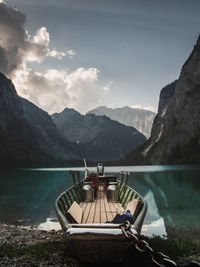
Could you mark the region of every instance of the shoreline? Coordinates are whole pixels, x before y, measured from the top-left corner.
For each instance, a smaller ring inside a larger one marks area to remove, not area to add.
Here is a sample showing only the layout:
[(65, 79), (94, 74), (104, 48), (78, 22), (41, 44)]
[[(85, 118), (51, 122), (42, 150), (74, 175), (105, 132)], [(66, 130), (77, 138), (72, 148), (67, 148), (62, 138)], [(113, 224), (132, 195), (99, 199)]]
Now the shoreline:
[[(83, 266), (81, 262), (69, 256), (69, 249), (62, 230), (55, 230), (47, 231), (24, 226), (7, 225), (7, 224), (0, 223), (0, 266), (49, 266)], [(151, 238), (143, 236), (155, 251), (160, 250), (167, 255), (178, 264), (186, 264), (193, 261), (200, 263), (200, 241), (196, 244), (188, 241), (188, 244), (185, 244), (185, 256), (183, 248), (181, 251), (180, 249), (175, 241), (170, 241), (157, 236)], [(182, 242), (181, 246), (184, 247), (183, 240), (179, 240)], [(170, 255), (169, 251), (173, 251), (173, 255)], [(119, 266), (118, 262), (116, 266)], [(85, 263), (84, 266), (88, 266)], [(94, 267), (97, 264), (93, 264)]]
[(9, 225), (0, 223), (0, 266), (6, 266), (11, 267), (16, 266), (24, 267), (29, 265), (32, 266), (80, 266), (78, 261), (68, 256), (66, 243), (64, 237), (62, 230), (52, 230), (50, 231), (37, 229), (30, 226), (25, 226)]

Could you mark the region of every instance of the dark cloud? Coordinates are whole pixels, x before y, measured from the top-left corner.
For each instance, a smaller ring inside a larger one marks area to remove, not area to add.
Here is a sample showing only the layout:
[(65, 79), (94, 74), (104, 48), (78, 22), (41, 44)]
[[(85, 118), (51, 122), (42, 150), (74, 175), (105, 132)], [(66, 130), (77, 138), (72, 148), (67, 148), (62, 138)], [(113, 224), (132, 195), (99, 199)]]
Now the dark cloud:
[(26, 17), (24, 16), (26, 15), (17, 10), (9, 7), (3, 3), (0, 3), (0, 22), (1, 24), (5, 24), (9, 25), (9, 24), (17, 28), (21, 28), (19, 29), (23, 31), (23, 26), (25, 22)]
[(12, 8), (6, 6), (5, 4), (1, 3), (0, 6), (0, 71), (6, 74), (8, 74), (19, 66), (23, 61), (23, 49), (21, 48), (25, 47), (25, 32), (23, 26), (25, 22), (25, 15), (18, 11)]
[(5, 73), (7, 73), (8, 68), (8, 64), (6, 55), (5, 50), (0, 47), (0, 72)]
[(61, 59), (66, 56), (72, 58), (76, 53), (73, 49), (64, 52), (60, 52), (55, 49), (51, 50), (49, 47), (50, 41), (50, 36), (45, 26), (36, 31), (35, 36), (30, 36), (28, 31), (24, 31), (25, 15), (18, 11), (3, 4), (0, 5), (0, 71), (12, 78), (18, 93), (36, 104), (51, 113), (63, 110), (67, 106), (73, 107), (82, 112), (86, 112), (89, 108), (91, 109), (98, 105), (108, 90), (111, 84), (101, 86), (98, 80), (99, 69), (95, 68), (79, 68), (73, 72), (69, 73), (64, 70), (48, 69), (44, 72), (34, 71), (31, 67), (27, 67), (27, 62), (42, 62), (44, 58), (49, 56), (55, 58)]
[(27, 61), (34, 61), (41, 62), (45, 56), (50, 56), (60, 58), (66, 56), (66, 53), (56, 51), (56, 50), (51, 51), (49, 48), (49, 44), (50, 40), (48, 31), (44, 26), (36, 31), (36, 35), (31, 38), (27, 31), (24, 30), (25, 15), (17, 10), (7, 6), (1, 2), (0, 7), (0, 71), (6, 74), (10, 74), (15, 70), (21, 67), (21, 65)]

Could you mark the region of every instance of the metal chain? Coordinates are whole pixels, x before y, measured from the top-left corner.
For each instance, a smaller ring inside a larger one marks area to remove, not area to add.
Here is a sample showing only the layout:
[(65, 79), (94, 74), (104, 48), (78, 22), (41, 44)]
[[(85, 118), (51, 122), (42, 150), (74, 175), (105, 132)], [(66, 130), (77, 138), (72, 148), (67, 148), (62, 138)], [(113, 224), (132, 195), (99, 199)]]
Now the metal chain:
[(143, 255), (148, 255), (151, 259), (155, 266), (164, 267), (171, 267), (176, 266), (178, 265), (167, 256), (161, 252), (155, 252), (149, 245), (145, 240), (139, 239), (138, 238), (136, 235), (134, 235), (131, 229), (131, 225), (129, 221), (126, 221), (120, 225), (119, 226), (126, 237), (132, 241), (133, 241), (135, 248), (138, 252), (145, 254)]

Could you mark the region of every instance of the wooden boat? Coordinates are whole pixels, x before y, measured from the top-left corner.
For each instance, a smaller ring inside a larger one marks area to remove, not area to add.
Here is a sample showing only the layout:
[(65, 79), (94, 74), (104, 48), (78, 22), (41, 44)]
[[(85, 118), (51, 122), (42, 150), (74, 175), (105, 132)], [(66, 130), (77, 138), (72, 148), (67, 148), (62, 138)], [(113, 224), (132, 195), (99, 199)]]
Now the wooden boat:
[(118, 261), (124, 258), (130, 244), (120, 228), (120, 223), (110, 223), (115, 217), (118, 214), (129, 209), (134, 216), (134, 221), (130, 228), (136, 236), (140, 234), (147, 208), (147, 204), (135, 190), (127, 185), (128, 179), (130, 172), (121, 171), (121, 180), (117, 179), (117, 176), (110, 175), (106, 175), (102, 172), (103, 168), (101, 164), (98, 169), (97, 173), (89, 173), (86, 168), (84, 180), (81, 180), (79, 171), (70, 171), (73, 179), (74, 185), (62, 193), (57, 199), (55, 203), (55, 208), (58, 219), (69, 243), (71, 253), (82, 261), (92, 262), (109, 261)]

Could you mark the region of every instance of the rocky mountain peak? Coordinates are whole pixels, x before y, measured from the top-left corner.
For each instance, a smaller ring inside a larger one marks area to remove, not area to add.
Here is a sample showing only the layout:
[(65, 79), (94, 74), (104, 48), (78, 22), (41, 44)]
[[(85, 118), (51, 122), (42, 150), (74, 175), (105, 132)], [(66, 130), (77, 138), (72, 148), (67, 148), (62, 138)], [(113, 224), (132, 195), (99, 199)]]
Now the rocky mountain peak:
[(128, 152), (131, 146), (137, 146), (145, 141), (146, 139), (142, 134), (138, 132), (135, 128), (126, 126), (103, 115), (103, 116), (92, 114), (81, 115), (80, 113), (65, 109), (64, 111), (58, 114), (53, 114), (52, 118), (57, 127), (59, 134), (65, 139), (78, 144), (82, 149), (82, 155), (89, 160), (109, 160), (118, 159), (124, 155)]
[(133, 152), (126, 157), (128, 161), (140, 158), (140, 163), (165, 164), (174, 163), (172, 164), (199, 163), (200, 161), (200, 36), (189, 57), (183, 66), (178, 80), (169, 85), (162, 90), (160, 96), (160, 100), (158, 113), (154, 121), (150, 139), (141, 147), (137, 151)]
[(125, 106), (121, 108), (110, 108), (103, 106), (101, 106), (88, 112), (90, 114), (100, 115), (100, 116), (104, 115), (108, 117), (113, 120), (117, 121), (127, 126), (130, 126), (136, 128), (136, 129), (147, 137), (151, 136), (150, 135), (152, 125), (155, 114), (153, 112), (141, 109), (134, 109), (128, 106)]

